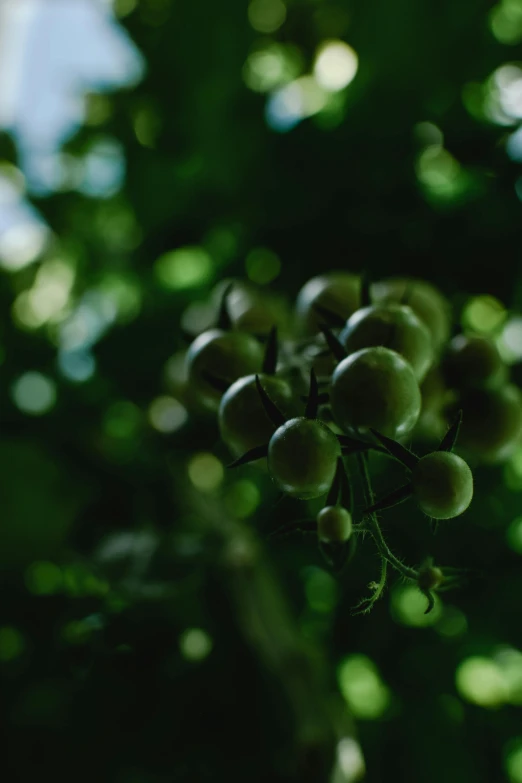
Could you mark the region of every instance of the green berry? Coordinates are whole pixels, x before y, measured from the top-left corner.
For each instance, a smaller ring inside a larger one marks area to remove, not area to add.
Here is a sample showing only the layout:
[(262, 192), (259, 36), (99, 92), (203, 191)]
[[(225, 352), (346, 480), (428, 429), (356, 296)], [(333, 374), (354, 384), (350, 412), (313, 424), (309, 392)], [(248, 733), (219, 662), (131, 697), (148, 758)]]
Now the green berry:
[(318, 420), (299, 417), (290, 420), (276, 430), (269, 442), (268, 455), (268, 469), (273, 479), (282, 491), (294, 497), (302, 499), (312, 499), (325, 494), (329, 489), (335, 476), (340, 447), (336, 437), (328, 427)]
[(334, 371), (331, 382), (330, 399), (334, 420), (344, 432), (366, 435), (371, 427), (392, 438), (400, 438), (412, 430), (418, 418), (421, 408), (421, 396), (418, 383), (409, 363), (396, 352), (384, 347), (373, 347), (360, 350), (341, 361)]
[(420, 459), (412, 473), (412, 490), (418, 504), (422, 511), (433, 519), (449, 519), (460, 515), (467, 509), (471, 502), (473, 495), (473, 476), (468, 464), (459, 456), (450, 452), (439, 451), (431, 453)]
[(341, 506), (326, 506), (317, 514), (317, 528), (319, 541), (329, 544), (334, 543), (344, 543), (350, 538), (353, 528), (352, 515), (348, 510)]
[(452, 319), (449, 303), (436, 287), (425, 281), (412, 278), (390, 278), (374, 283), (371, 287), (372, 302), (376, 303), (397, 302), (408, 305), (428, 328), (432, 336), (434, 352), (440, 351), (446, 343), (450, 335)]
[[(249, 375), (234, 382), (224, 394), (219, 407), (218, 420), (221, 437), (235, 455), (239, 456), (256, 447), (268, 443), (275, 429), (264, 408), (256, 386), (255, 375)], [(285, 416), (292, 415), (295, 407), (292, 399), (293, 395), (290, 386), (285, 381), (268, 375), (260, 375), (259, 378), (263, 387), (271, 399)]]
[(316, 311), (315, 306), (317, 305), (329, 311), (345, 320), (360, 307), (360, 278), (356, 275), (347, 272), (333, 271), (310, 279), (299, 292), (296, 302), (296, 315), (298, 331), (303, 334), (313, 334), (319, 332), (319, 325), (326, 319)]
[[(474, 389), (462, 394), (456, 405), (463, 410), (463, 419), (459, 435), (459, 445), (481, 462), (490, 463), (499, 463), (509, 458), (520, 442), (522, 434), (522, 395), (520, 389), (512, 383), (496, 389)], [(449, 411), (450, 417), (455, 412)]]
[(501, 385), (507, 378), (507, 369), (494, 342), (485, 336), (460, 334), (453, 338), (449, 344), (443, 365), (444, 373), (448, 384), (455, 389), (467, 389), (473, 387), (492, 387)]
[(217, 378), (229, 385), (239, 378), (260, 371), (263, 359), (263, 350), (261, 345), (253, 336), (240, 332), (212, 329), (204, 332), (195, 339), (188, 350), (186, 361), (188, 380), (188, 395), (192, 394), (209, 410), (217, 410), (223, 392), (214, 387), (208, 376)]
[(395, 351), (405, 358), (411, 365), (419, 382), (426, 374), (433, 360), (432, 337), (427, 327), (409, 306), (393, 303), (368, 306), (356, 311), (349, 319), (339, 338), (349, 354), (364, 348), (375, 346), (383, 346)]

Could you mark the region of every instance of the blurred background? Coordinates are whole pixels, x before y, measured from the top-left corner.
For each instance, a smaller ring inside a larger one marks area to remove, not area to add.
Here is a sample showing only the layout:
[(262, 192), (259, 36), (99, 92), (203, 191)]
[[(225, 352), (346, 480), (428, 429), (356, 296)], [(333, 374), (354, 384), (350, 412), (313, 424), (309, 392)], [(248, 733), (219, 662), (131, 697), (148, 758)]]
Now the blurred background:
[[(210, 293), (223, 278), (242, 277), (291, 304), (305, 280), (328, 269), (367, 270), (373, 279), (397, 274), (420, 276), (437, 285), (452, 302), (459, 325), (494, 336), (515, 382), (521, 383), (522, 335), (522, 0), (392, 3), (381, 0), (229, 0), (224, 4), (162, 0), (2, 0), (0, 4), (0, 435), (0, 576), (1, 580), (0, 663), (7, 745), (7, 780), (98, 780), (113, 783), (164, 783), (168, 781), (347, 781), (361, 779), (364, 755), (367, 781), (522, 782), (522, 450), (501, 466), (476, 468), (477, 495), (469, 514), (442, 527), (433, 541), (420, 514), (391, 513), (391, 543), (410, 563), (432, 553), (440, 563), (474, 568), (484, 577), (439, 601), (430, 616), (417, 590), (396, 582), (370, 615), (353, 617), (349, 612), (378, 574), (379, 561), (366, 545), (341, 583), (328, 573), (314, 543), (301, 536), (253, 545), (247, 531), (267, 531), (302, 512), (294, 502), (279, 503), (265, 473), (224, 471), (230, 456), (219, 442), (215, 422), (190, 414), (181, 388), (185, 339), (210, 325), (216, 310)], [(330, 693), (345, 722), (335, 778), (321, 767), (324, 734), (330, 731)], [(251, 593), (240, 571), (258, 545), (265, 553)], [(319, 671), (316, 690), (307, 691), (308, 665)], [(271, 624), (255, 624), (257, 600)], [(312, 652), (303, 664), (301, 646)]]

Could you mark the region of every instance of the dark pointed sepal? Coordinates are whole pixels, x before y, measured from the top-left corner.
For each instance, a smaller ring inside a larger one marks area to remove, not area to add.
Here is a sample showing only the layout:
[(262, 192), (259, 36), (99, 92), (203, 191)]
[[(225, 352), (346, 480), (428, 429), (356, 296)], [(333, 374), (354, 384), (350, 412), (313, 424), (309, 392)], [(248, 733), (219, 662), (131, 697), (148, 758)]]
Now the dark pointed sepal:
[(459, 411), (455, 420), (446, 433), (441, 442), (438, 448), (438, 451), (442, 451), (451, 452), (453, 449), (457, 440), (462, 420), (462, 410)]
[(347, 352), (343, 345), (333, 333), (328, 326), (324, 324), (320, 324), (320, 329), (324, 336), (331, 353), (338, 362), (342, 361), (347, 356)]
[(202, 376), (204, 379), (212, 388), (221, 393), (225, 393), (231, 385), (226, 379), (216, 376), (209, 372), (203, 371)]
[(325, 502), (325, 506), (336, 506), (339, 500), (341, 483), (341, 474), (344, 470), (342, 458), (338, 458), (336, 471)]
[(310, 377), (309, 394), (304, 414), (306, 418), (311, 419), (317, 418), (319, 403), (319, 396), (317, 380), (315, 372), (313, 368), (310, 369)]
[(228, 297), (235, 283), (230, 282), (225, 288), (222, 294), (219, 307), (216, 324), (216, 328), (226, 331), (232, 328), (232, 320), (228, 304)]
[(268, 444), (264, 444), (253, 448), (227, 466), (229, 468), (235, 468), (248, 463), (267, 457), (268, 453)]
[(422, 592), (423, 594), (426, 598), (428, 602), (428, 605), (424, 613), (425, 615), (430, 613), (433, 609), (435, 606), (435, 600), (434, 596), (432, 592), (428, 590), (423, 590)]
[(412, 493), (411, 484), (407, 484), (400, 487), (385, 497), (375, 502), (375, 503), (364, 510), (364, 514), (367, 515), (373, 513), (392, 507), (401, 503), (408, 499)]
[(332, 328), (343, 328), (346, 323), (346, 319), (340, 315), (317, 303), (313, 304), (313, 308), (318, 315), (324, 320), (326, 324)]
[(315, 533), (317, 532), (317, 524), (315, 520), (304, 519), (291, 522), (281, 526), (267, 535), (267, 539), (281, 538), (296, 532), (304, 534)]
[(404, 446), (396, 441), (378, 432), (377, 430), (370, 428), (371, 431), (374, 436), (385, 448), (390, 454), (403, 464), (410, 470), (414, 469), (418, 463), (419, 459), (416, 455)]
[(261, 399), (264, 409), (268, 417), (274, 426), (278, 428), (284, 424), (286, 420), (284, 416), (273, 401), (271, 399), (263, 387), (259, 379), (259, 375), (255, 375), (255, 379), (257, 390)]
[(275, 326), (270, 330), (266, 344), (262, 368), (262, 372), (267, 375), (274, 375), (276, 371), (278, 355), (278, 346), (277, 327)]

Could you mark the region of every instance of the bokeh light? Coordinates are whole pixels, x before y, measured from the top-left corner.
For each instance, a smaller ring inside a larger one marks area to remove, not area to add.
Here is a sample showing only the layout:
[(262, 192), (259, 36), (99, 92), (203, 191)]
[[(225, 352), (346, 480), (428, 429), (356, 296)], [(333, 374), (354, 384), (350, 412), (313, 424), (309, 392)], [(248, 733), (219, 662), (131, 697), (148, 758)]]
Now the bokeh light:
[(329, 91), (335, 92), (344, 89), (353, 81), (358, 69), (358, 58), (356, 52), (347, 44), (340, 40), (330, 40), (322, 43), (317, 52), (313, 70), (315, 78), (320, 86)]
[(462, 314), (462, 324), (464, 328), (485, 335), (494, 333), (504, 322), (507, 316), (505, 308), (499, 300), (489, 295), (480, 295), (469, 299), (464, 308)]
[(11, 661), (19, 657), (24, 651), (26, 646), (24, 638), (19, 630), (10, 626), (0, 627), (0, 662), (6, 662)]
[(212, 258), (204, 248), (196, 246), (187, 246), (164, 254), (155, 262), (155, 270), (159, 281), (164, 287), (176, 290), (184, 290), (198, 287), (203, 285), (211, 279), (213, 271), (213, 265)]
[(25, 582), (28, 590), (35, 595), (52, 595), (60, 591), (63, 583), (63, 579), (62, 572), (59, 566), (51, 562), (45, 561), (38, 561), (33, 563), (26, 569), (25, 576)]
[(248, 16), (251, 26), (258, 32), (267, 34), (272, 33), (279, 29), (286, 19), (286, 7), (282, 0), (251, 0), (248, 7)]
[(210, 453), (204, 452), (195, 454), (190, 460), (188, 466), (188, 473), (190, 480), (196, 489), (206, 492), (211, 492), (217, 489), (224, 479), (224, 469), (220, 460)]
[(377, 719), (385, 713), (391, 703), (391, 693), (381, 679), (376, 666), (369, 658), (363, 655), (352, 655), (345, 658), (338, 668), (338, 680), (341, 691), (355, 717), (364, 720), (370, 720)]
[(427, 599), (417, 587), (413, 585), (399, 585), (392, 591), (391, 600), (391, 607), (392, 615), (396, 622), (404, 625), (421, 628), (434, 625), (440, 619), (442, 612), (440, 600), (435, 594), (435, 604), (431, 612), (426, 614), (427, 605)]
[(261, 285), (266, 284), (272, 281), (279, 275), (281, 268), (281, 262), (277, 254), (268, 248), (259, 247), (251, 250), (246, 257), (245, 264), (247, 274), (250, 280)]
[(489, 658), (481, 656), (471, 656), (460, 663), (456, 671), (456, 683), (457, 689), (463, 698), (472, 703), (485, 708), (493, 708), (501, 706), (507, 700), (508, 690), (501, 670), (497, 663)]
[(205, 630), (198, 628), (188, 628), (181, 636), (179, 641), (181, 653), (183, 657), (190, 661), (197, 662), (204, 660), (210, 653), (213, 646), (212, 639)]
[(51, 410), (56, 401), (56, 387), (54, 382), (46, 376), (38, 372), (27, 372), (18, 378), (12, 386), (12, 393), (13, 399), (17, 407), (24, 413), (32, 415), (41, 415), (46, 413)]
[(181, 403), (172, 397), (166, 396), (162, 396), (155, 399), (149, 407), (149, 419), (153, 427), (160, 432), (167, 434), (174, 432), (181, 428), (186, 421), (188, 416), (187, 411)]

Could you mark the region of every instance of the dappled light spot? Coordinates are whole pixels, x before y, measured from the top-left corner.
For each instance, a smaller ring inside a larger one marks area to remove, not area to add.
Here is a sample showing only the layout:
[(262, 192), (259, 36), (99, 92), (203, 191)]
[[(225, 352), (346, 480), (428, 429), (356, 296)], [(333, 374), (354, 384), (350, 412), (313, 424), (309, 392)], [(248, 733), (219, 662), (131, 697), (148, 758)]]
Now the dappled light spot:
[(435, 605), (431, 612), (426, 615), (427, 599), (417, 587), (413, 585), (400, 585), (393, 590), (391, 597), (391, 607), (392, 615), (395, 621), (404, 625), (421, 628), (434, 625), (441, 618), (442, 611), (440, 599), (435, 595)]
[(12, 393), (13, 399), (17, 407), (24, 413), (32, 415), (41, 415), (46, 413), (51, 410), (56, 401), (56, 387), (54, 381), (39, 372), (27, 372), (18, 378), (12, 386)]
[(269, 127), (278, 132), (285, 132), (289, 131), (304, 119), (318, 113), (328, 103), (328, 92), (317, 82), (313, 76), (308, 75), (301, 77), (273, 92), (268, 99), (265, 109), (265, 117)]
[(383, 715), (390, 705), (391, 697), (389, 689), (382, 681), (376, 666), (369, 658), (363, 655), (351, 655), (343, 660), (337, 671), (339, 685), (342, 694), (355, 717), (360, 719), (367, 720), (377, 719)]
[(257, 48), (248, 56), (243, 68), (243, 78), (246, 84), (251, 90), (262, 93), (272, 90), (298, 77), (302, 71), (303, 61), (298, 49), (292, 45), (273, 42), (269, 43)]
[(196, 489), (206, 492), (211, 492), (217, 489), (224, 479), (224, 470), (223, 465), (219, 459), (210, 453), (205, 452), (194, 455), (190, 460), (188, 466), (188, 473), (190, 480)]
[(22, 220), (13, 224), (0, 234), (0, 265), (9, 272), (16, 272), (26, 267), (38, 258), (43, 252), (50, 238), (50, 231), (44, 224), (36, 221), (32, 222)]
[(268, 248), (260, 247), (251, 250), (248, 254), (245, 263), (247, 274), (250, 280), (260, 285), (269, 283), (279, 275), (281, 268), (281, 262), (277, 254)]
[(328, 614), (333, 610), (337, 602), (338, 596), (338, 587), (337, 583), (333, 577), (323, 569), (315, 567), (311, 567), (304, 570), (305, 586), (305, 593), (308, 605), (312, 611), (322, 614)]
[(11, 661), (21, 656), (25, 649), (26, 645), (23, 635), (16, 628), (9, 626), (0, 627), (0, 662), (6, 662)]
[(251, 516), (257, 509), (261, 501), (261, 494), (258, 488), (253, 481), (246, 479), (242, 479), (234, 482), (226, 488), (224, 495), (224, 504), (228, 512), (239, 519), (245, 519)]
[(197, 246), (188, 246), (168, 252), (158, 258), (155, 264), (155, 272), (160, 283), (166, 288), (177, 290), (183, 290), (199, 287), (210, 281), (213, 275), (213, 262), (211, 256), (204, 248)]
[(462, 312), (462, 327), (483, 334), (490, 334), (496, 331), (500, 327), (507, 317), (507, 313), (502, 303), (497, 299), (489, 295), (480, 295), (469, 299)]
[(358, 69), (358, 58), (356, 53), (348, 44), (340, 40), (324, 41), (317, 50), (313, 71), (318, 84), (326, 90), (334, 92), (344, 89), (353, 81)]
[(286, 19), (286, 7), (282, 0), (251, 0), (248, 7), (248, 18), (252, 28), (259, 32), (266, 34), (274, 32), (280, 28)]
[(149, 419), (153, 427), (158, 431), (167, 434), (174, 432), (181, 428), (186, 421), (188, 416), (187, 412), (183, 405), (174, 398), (167, 396), (162, 396), (155, 399), (151, 404), (149, 408)]
[(37, 561), (28, 566), (25, 572), (25, 583), (29, 592), (38, 595), (53, 595), (61, 590), (63, 583), (62, 569), (54, 563), (47, 561)]
[(94, 374), (96, 370), (96, 360), (92, 353), (86, 350), (75, 350), (71, 351), (59, 351), (57, 357), (57, 361), (60, 372), (66, 379), (77, 383), (81, 383), (90, 379)]
[(508, 693), (505, 681), (501, 670), (497, 663), (489, 658), (481, 656), (471, 656), (459, 664), (456, 671), (456, 683), (457, 689), (463, 698), (472, 703), (482, 707), (489, 708), (499, 707), (506, 701)]
[(204, 660), (210, 653), (213, 646), (212, 639), (207, 632), (199, 628), (189, 628), (180, 637), (179, 641), (181, 653), (187, 660), (196, 662)]

